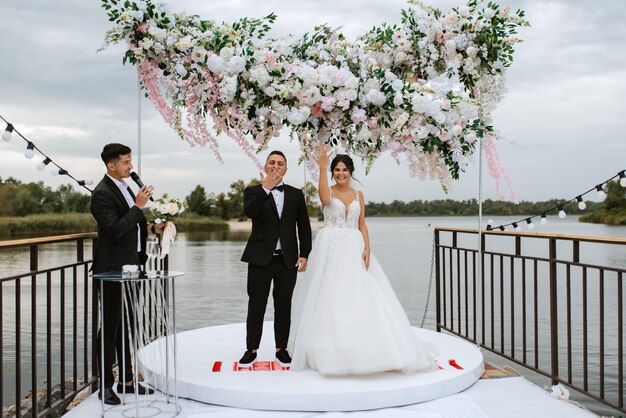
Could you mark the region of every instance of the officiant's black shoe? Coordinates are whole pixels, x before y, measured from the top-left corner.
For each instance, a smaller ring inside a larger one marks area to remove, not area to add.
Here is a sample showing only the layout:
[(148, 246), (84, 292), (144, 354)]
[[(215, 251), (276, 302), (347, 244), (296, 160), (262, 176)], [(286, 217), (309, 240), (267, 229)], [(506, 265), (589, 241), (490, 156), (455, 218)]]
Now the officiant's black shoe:
[[(116, 395), (112, 389), (113, 388), (105, 388), (104, 391), (104, 403), (108, 405), (119, 405), (121, 402), (117, 395)], [(98, 399), (102, 400), (102, 390), (100, 390), (98, 394)]]
[[(135, 388), (134, 384), (127, 385), (119, 383), (118, 383), (116, 389), (117, 393), (132, 394), (136, 393), (135, 392)], [(138, 385), (137, 394), (140, 395), (149, 395), (154, 393), (154, 389), (147, 388), (141, 385)]]
[(238, 365), (241, 367), (252, 367), (252, 365), (256, 362), (257, 354), (258, 353), (251, 351), (253, 350), (246, 350), (244, 354), (240, 360), (239, 359)]
[(276, 352), (276, 360), (277, 358), (279, 364), (285, 367), (286, 367), (290, 366), (292, 360), (286, 349), (282, 348)]

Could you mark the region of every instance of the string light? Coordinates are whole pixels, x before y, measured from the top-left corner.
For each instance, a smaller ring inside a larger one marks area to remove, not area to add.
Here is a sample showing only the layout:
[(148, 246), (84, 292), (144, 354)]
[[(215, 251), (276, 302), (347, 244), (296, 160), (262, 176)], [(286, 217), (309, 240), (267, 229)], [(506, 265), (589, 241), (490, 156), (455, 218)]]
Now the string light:
[(2, 134), (2, 139), (6, 142), (10, 141), (14, 132), (17, 135), (27, 143), (27, 146), (24, 155), (26, 159), (32, 159), (36, 150), (44, 159), (38, 163), (36, 167), (38, 171), (43, 171), (52, 163), (54, 166), (50, 173), (54, 176), (65, 175), (71, 178), (77, 182), (79, 186), (83, 187), (92, 193), (92, 190), (87, 186), (93, 184), (93, 180), (79, 180), (74, 177), (65, 169), (60, 166), (56, 163), (36, 146), (33, 142), (29, 140), (17, 130), (15, 129), (14, 125), (10, 123), (0, 115), (0, 120), (4, 121), (7, 125), (4, 132)]
[(577, 202), (579, 210), (584, 210), (588, 207), (583, 197), (584, 196), (595, 191), (600, 199), (605, 199), (607, 195), (604, 189), (604, 186), (616, 178), (619, 179), (619, 183), (622, 187), (626, 187), (626, 170), (620, 170), (617, 174), (603, 182), (569, 200), (561, 202), (555, 206), (544, 211), (539, 215), (535, 215), (527, 218), (523, 218), (514, 222), (494, 227), (492, 223), (488, 223), (487, 230), (495, 230), (499, 229), (503, 231), (506, 229), (505, 227), (510, 225), (517, 230), (521, 230), (518, 224), (524, 221), (527, 223), (528, 229), (533, 229), (534, 225), (531, 219), (540, 217), (540, 224), (545, 226), (548, 222), (546, 215), (554, 211), (558, 211), (558, 216), (562, 219), (566, 217), (564, 206), (572, 202)]
[(8, 123), (6, 128), (2, 135), (2, 139), (7, 142), (11, 141), (12, 133), (14, 130), (14, 128), (12, 124)]

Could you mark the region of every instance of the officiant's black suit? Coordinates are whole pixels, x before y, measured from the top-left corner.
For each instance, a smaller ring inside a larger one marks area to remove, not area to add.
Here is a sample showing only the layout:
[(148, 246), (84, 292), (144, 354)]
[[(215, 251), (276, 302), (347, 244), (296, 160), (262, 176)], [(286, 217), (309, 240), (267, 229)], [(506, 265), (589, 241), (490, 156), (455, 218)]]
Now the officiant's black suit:
[[(252, 230), (241, 259), (248, 264), (247, 290), (249, 298), (248, 311), (246, 326), (247, 330), (247, 349), (258, 349), (261, 339), (264, 316), (272, 280), (274, 285), (273, 296), (275, 313), (274, 318), (274, 328), (276, 348), (286, 348), (289, 335), (291, 308), (291, 300), (296, 281), (297, 271), (296, 263), (299, 257), (307, 258), (311, 250), (311, 228), (303, 192), (288, 185), (284, 185), (284, 202), (280, 217), (272, 193), (267, 193), (260, 184), (246, 188), (244, 192), (244, 212), (252, 221)], [(280, 237), (281, 253), (277, 255), (275, 253), (277, 242)]]
[[(141, 209), (136, 206), (130, 207), (117, 185), (106, 175), (93, 190), (91, 200), (91, 212), (97, 222), (98, 228), (98, 241), (95, 251), (92, 271), (95, 274), (116, 271), (121, 271), (123, 265), (134, 264), (144, 264), (146, 260), (145, 248), (147, 233), (147, 221)], [(122, 363), (122, 348), (121, 287), (120, 283), (110, 282), (103, 282), (104, 304), (104, 329), (98, 332), (98, 353), (100, 357), (100, 339), (104, 330), (104, 370), (105, 387), (113, 387), (114, 377), (112, 372), (116, 351), (119, 365)], [(127, 327), (124, 334), (125, 358), (125, 382), (132, 381), (132, 370), (131, 366)], [(140, 231), (141, 246), (142, 250), (138, 252), (138, 227)], [(94, 284), (100, 292), (100, 281), (94, 281)], [(100, 369), (102, 359), (99, 357), (98, 365)], [(131, 190), (131, 197), (135, 197)]]

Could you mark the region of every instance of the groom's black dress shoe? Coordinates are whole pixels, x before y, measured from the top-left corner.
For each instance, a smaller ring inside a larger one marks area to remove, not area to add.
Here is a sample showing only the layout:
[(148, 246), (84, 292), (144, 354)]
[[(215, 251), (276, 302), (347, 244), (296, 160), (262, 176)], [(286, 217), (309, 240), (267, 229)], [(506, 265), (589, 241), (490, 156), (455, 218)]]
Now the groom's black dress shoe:
[(246, 351), (238, 363), (240, 367), (251, 367), (256, 360), (257, 356), (257, 353), (250, 350), (246, 350)]
[[(117, 392), (118, 393), (133, 394), (135, 393), (135, 389), (134, 384), (127, 385), (119, 383), (118, 382), (116, 390)], [(137, 394), (142, 395), (149, 395), (154, 393), (154, 389), (147, 388), (141, 385), (138, 385), (138, 387)]]
[[(104, 389), (104, 403), (108, 405), (119, 405), (121, 402), (117, 395), (113, 392), (112, 388), (109, 387)], [(102, 390), (100, 390), (98, 394), (98, 399), (102, 399)]]
[(286, 367), (290, 365), (292, 360), (286, 349), (282, 348), (276, 352), (276, 358), (281, 365)]

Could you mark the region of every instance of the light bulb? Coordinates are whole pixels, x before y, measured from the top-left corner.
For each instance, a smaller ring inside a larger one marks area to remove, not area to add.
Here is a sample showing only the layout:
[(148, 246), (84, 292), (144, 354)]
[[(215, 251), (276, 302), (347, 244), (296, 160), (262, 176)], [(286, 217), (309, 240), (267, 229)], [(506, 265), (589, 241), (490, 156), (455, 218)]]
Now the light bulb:
[(31, 142), (29, 142), (24, 154), (26, 159), (32, 159), (34, 155), (34, 144)]
[(602, 200), (606, 199), (607, 196), (605, 192), (603, 191), (605, 190), (599, 190), (597, 193), (598, 198)]
[(543, 215), (542, 213), (540, 222), (542, 225), (546, 225), (548, 222), (546, 217), (544, 213)]
[(53, 167), (51, 170), (51, 174), (54, 176), (58, 176), (59, 174), (59, 169), (57, 167)]
[(494, 221), (491, 219), (489, 219), (487, 223), (487, 225), (491, 225), (489, 226), (493, 225)]
[(86, 181), (85, 179), (85, 184), (88, 185), (93, 185), (93, 180), (91, 179), (87, 179)]
[(584, 201), (580, 201), (578, 204), (579, 209), (581, 210), (585, 210), (587, 206), (585, 202)]
[(5, 130), (2, 135), (2, 139), (7, 142), (11, 140), (12, 133), (14, 129), (12, 124), (7, 124), (7, 126)]
[(620, 184), (622, 187), (626, 187), (626, 177), (622, 177), (620, 180)]
[(558, 215), (559, 218), (564, 219), (566, 216), (566, 214), (564, 210), (562, 209), (560, 209)]
[(44, 160), (37, 164), (37, 170), (42, 171), (44, 171), (46, 167), (50, 162), (51, 161), (49, 158), (45, 158)]
[(527, 218), (526, 221), (528, 229), (530, 230), (534, 229), (534, 225), (531, 219), (529, 218)]

